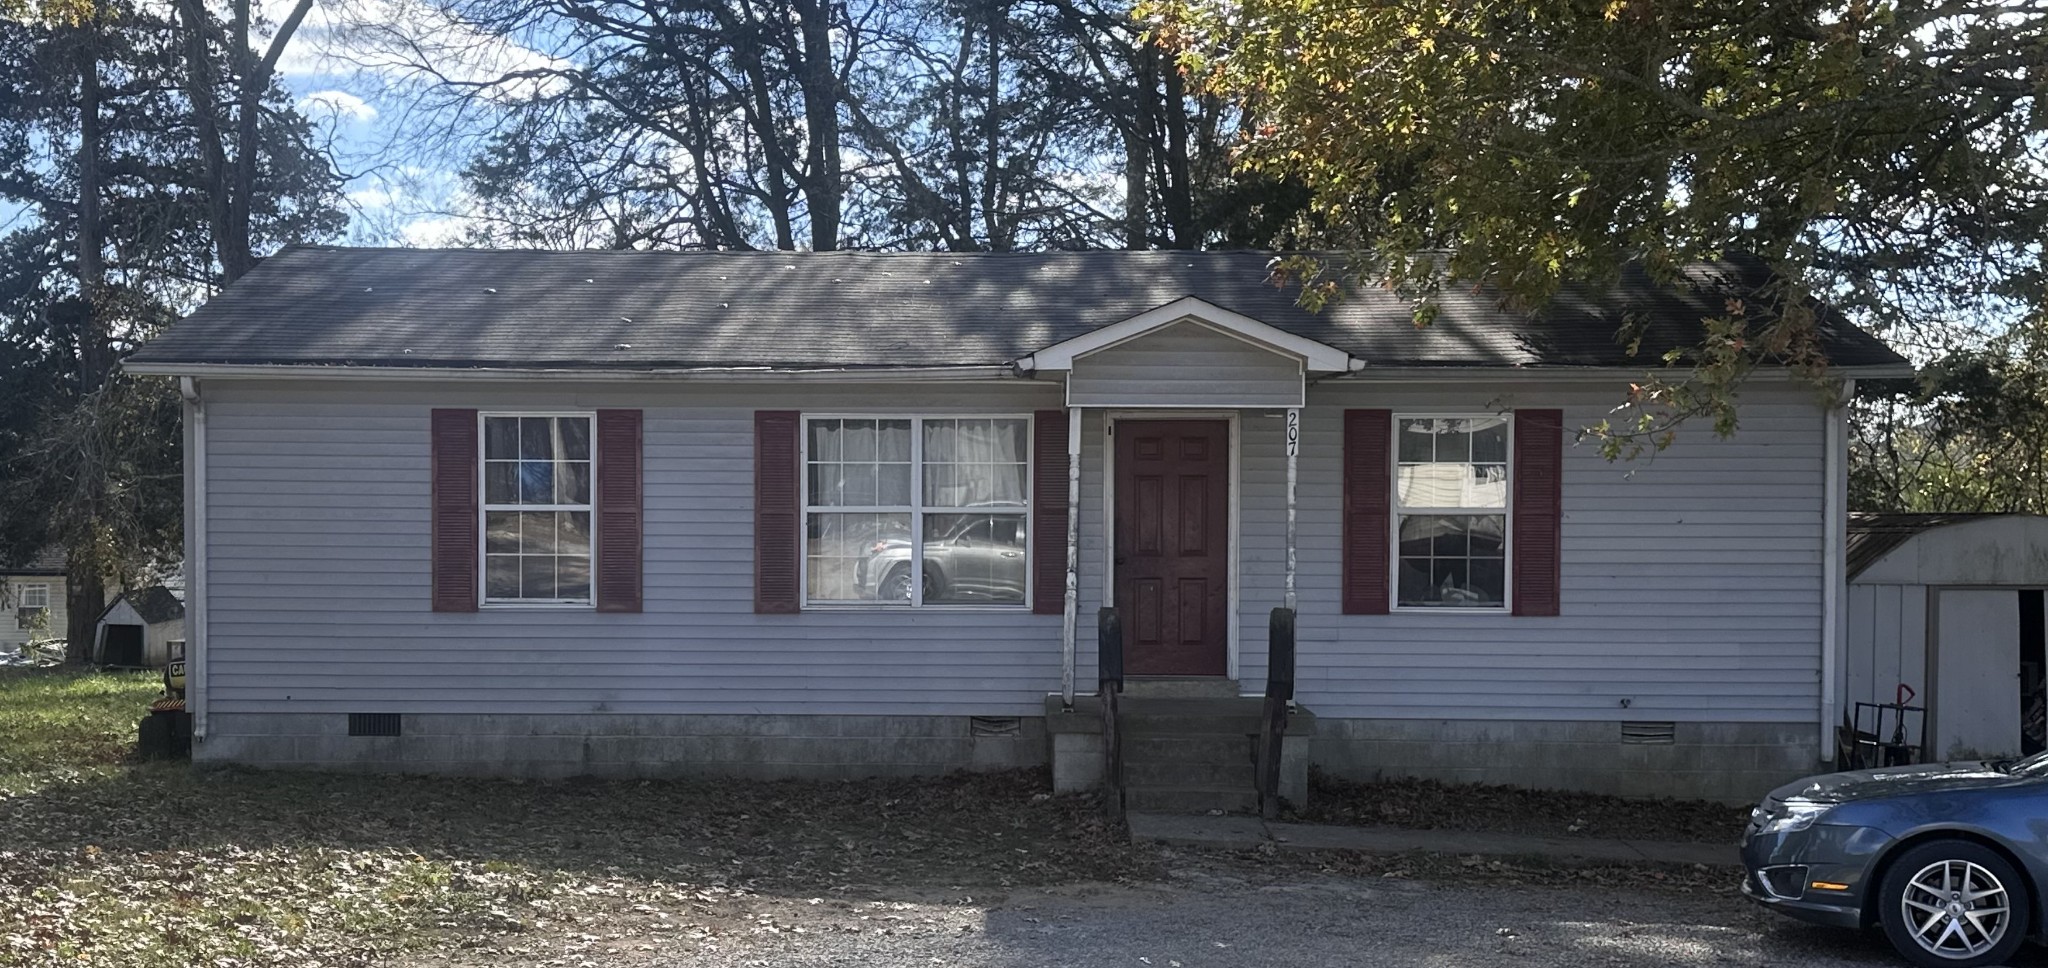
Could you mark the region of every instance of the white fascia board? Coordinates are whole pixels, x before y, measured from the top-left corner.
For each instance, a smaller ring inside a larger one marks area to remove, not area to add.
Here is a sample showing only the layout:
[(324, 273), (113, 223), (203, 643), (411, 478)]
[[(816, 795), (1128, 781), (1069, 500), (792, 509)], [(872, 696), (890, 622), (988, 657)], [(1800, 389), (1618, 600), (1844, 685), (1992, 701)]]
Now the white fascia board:
[[(1637, 367), (1589, 366), (1584, 367), (1501, 365), (1484, 366), (1365, 367), (1343, 375), (1320, 378), (1311, 382), (1323, 385), (1341, 385), (1347, 383), (1433, 383), (1458, 380), (1608, 381), (1619, 379), (1639, 379), (1649, 372), (1684, 372), (1683, 368), (1668, 370), (1645, 366)], [(1911, 378), (1918, 373), (1911, 365), (1884, 364), (1878, 365), (1830, 367), (1824, 374), (1829, 377), (1863, 379)], [(1808, 378), (1786, 367), (1758, 367), (1744, 378), (1760, 382), (1790, 382)]]
[(590, 382), (675, 381), (742, 382), (897, 383), (913, 382), (971, 382), (1018, 377), (1014, 365), (817, 369), (791, 370), (757, 367), (670, 369), (583, 369), (563, 368), (354, 366), (342, 365), (131, 363), (122, 366), (129, 374), (217, 379), (271, 379), (296, 377), (343, 380), (412, 381), (547, 380)]
[(1076, 358), (1107, 349), (1177, 323), (1190, 320), (1245, 341), (1273, 351), (1302, 358), (1309, 372), (1349, 372), (1359, 365), (1347, 352), (1294, 334), (1195, 297), (1189, 296), (1045, 348), (1016, 362), (1019, 368), (1027, 370), (1071, 371)]

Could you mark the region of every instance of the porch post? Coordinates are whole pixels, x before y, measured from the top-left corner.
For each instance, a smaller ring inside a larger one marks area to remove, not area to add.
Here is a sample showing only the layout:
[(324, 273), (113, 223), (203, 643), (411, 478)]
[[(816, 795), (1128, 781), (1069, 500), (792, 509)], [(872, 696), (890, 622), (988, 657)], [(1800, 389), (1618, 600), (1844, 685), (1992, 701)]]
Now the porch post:
[(1297, 542), (1297, 458), (1299, 447), (1300, 408), (1288, 408), (1285, 419), (1286, 493), (1284, 606), (1291, 611), (1296, 608)]
[(1081, 512), (1080, 502), (1082, 409), (1071, 406), (1068, 410), (1068, 478), (1065, 556), (1065, 583), (1062, 634), (1063, 659), (1062, 678), (1062, 694), (1064, 706), (1071, 709), (1075, 696), (1077, 615), (1078, 603), (1078, 524)]

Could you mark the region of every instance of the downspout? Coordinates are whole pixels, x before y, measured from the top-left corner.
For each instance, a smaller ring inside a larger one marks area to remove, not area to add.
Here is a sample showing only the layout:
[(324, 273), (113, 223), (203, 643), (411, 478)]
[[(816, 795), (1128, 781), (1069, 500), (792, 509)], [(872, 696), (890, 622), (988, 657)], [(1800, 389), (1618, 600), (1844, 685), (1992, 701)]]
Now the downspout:
[(1076, 690), (1079, 538), (1082, 412), (1079, 407), (1069, 407), (1068, 412), (1068, 471), (1064, 607), (1062, 633), (1063, 660), (1062, 675), (1063, 708), (1072, 709)]
[(1847, 495), (1847, 427), (1848, 405), (1854, 394), (1855, 380), (1843, 380), (1838, 400), (1826, 411), (1824, 473), (1824, 533), (1821, 696), (1818, 742), (1821, 762), (1832, 762), (1836, 757), (1835, 729), (1839, 717), (1838, 676), (1844, 647), (1842, 609), (1845, 574)]
[(207, 556), (207, 431), (205, 406), (196, 379), (180, 376), (180, 389), (184, 402), (186, 488), (185, 497), (186, 553), (186, 706), (191, 715), (193, 740), (204, 741), (208, 728), (206, 682), (207, 678), (206, 648), (208, 611)]

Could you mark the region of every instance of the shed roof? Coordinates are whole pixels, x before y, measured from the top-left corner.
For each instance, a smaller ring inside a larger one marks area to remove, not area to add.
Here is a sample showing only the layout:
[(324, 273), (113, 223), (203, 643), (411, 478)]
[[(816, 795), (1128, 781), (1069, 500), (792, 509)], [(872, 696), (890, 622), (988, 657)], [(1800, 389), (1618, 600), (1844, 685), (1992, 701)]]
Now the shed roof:
[[(1698, 344), (1704, 317), (1724, 314), (1730, 299), (1750, 297), (1769, 279), (1763, 263), (1750, 259), (1696, 266), (1686, 290), (1656, 285), (1634, 270), (1610, 290), (1569, 289), (1538, 313), (1505, 308), (1495, 293), (1475, 289), (1446, 293), (1434, 324), (1415, 327), (1409, 301), (1379, 289), (1355, 294), (1313, 314), (1297, 305), (1295, 292), (1268, 282), (1269, 252), (1118, 252), (985, 253), (530, 251), (299, 246), (282, 250), (129, 358), (143, 367), (204, 364), (644, 370), (740, 367), (795, 369), (1005, 365), (1053, 345), (1189, 296), (1349, 353), (1372, 366), (1594, 367), (1654, 365), (1665, 350)], [(1906, 362), (1883, 343), (1823, 309), (1823, 344), (1835, 366), (1905, 368)], [(1636, 354), (1616, 336), (1627, 320), (1646, 326)]]
[(184, 614), (184, 603), (176, 593), (162, 585), (153, 585), (146, 588), (125, 591), (114, 599), (95, 621), (102, 622), (124, 600), (148, 626), (163, 622), (182, 618)]
[(2027, 517), (2003, 512), (1954, 512), (1932, 513), (1882, 512), (1850, 512), (1846, 533), (1846, 551), (1845, 564), (1848, 578), (1852, 579), (1917, 535), (1939, 528), (2000, 517)]

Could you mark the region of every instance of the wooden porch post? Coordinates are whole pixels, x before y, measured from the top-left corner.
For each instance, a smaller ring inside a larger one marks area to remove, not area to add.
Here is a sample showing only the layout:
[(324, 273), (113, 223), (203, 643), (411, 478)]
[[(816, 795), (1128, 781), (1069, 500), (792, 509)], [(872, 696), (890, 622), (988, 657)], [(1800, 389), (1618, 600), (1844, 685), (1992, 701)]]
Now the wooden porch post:
[(1284, 604), (1290, 611), (1296, 609), (1297, 543), (1297, 460), (1300, 432), (1299, 426), (1300, 408), (1288, 408), (1285, 420), (1286, 490)]

